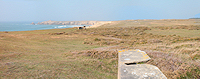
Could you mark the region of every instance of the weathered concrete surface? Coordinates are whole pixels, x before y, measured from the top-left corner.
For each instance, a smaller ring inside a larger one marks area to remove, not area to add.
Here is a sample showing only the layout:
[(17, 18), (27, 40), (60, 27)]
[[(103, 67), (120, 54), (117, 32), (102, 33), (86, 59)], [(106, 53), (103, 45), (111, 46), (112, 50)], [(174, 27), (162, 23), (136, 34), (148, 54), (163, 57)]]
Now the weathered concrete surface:
[[(165, 75), (155, 66), (147, 64), (138, 64), (136, 63), (144, 62), (150, 60), (150, 58), (144, 51), (136, 50), (120, 50), (118, 55), (119, 56), (118, 67), (118, 79), (167, 79)], [(127, 65), (128, 64), (130, 65)]]
[(137, 49), (138, 50), (122, 50), (118, 51), (119, 53), (118, 52), (119, 56), (120, 59), (118, 59), (122, 62), (120, 63), (132, 63), (145, 62), (151, 59), (146, 53), (147, 52), (142, 51)]
[(138, 64), (134, 65), (121, 65), (120, 68), (119, 72), (120, 78), (118, 79), (167, 79), (163, 73), (155, 66), (147, 64)]

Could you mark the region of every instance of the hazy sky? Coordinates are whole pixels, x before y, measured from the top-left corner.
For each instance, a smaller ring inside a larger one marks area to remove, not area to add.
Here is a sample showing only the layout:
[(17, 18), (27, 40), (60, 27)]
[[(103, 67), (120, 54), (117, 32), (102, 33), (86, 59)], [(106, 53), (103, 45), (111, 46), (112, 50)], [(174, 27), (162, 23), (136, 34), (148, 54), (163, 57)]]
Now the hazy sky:
[(0, 0), (0, 21), (44, 21), (48, 20), (65, 21), (73, 21), (77, 20), (81, 21), (84, 20), (117, 20), (138, 19), (186, 19), (194, 17), (195, 15), (200, 13), (200, 0)]

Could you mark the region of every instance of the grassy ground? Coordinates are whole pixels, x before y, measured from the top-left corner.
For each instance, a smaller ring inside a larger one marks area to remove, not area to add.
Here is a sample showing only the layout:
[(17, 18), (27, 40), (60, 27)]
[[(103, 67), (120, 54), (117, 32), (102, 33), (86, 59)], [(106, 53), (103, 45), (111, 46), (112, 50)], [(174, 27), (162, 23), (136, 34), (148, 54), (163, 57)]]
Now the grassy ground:
[(46, 30), (30, 31), (10, 32), (6, 33), (4, 32), (0, 32), (0, 77), (3, 78), (88, 78), (106, 78), (117, 79), (117, 59), (118, 61), (117, 49), (131, 49), (131, 48), (144, 50), (153, 59), (146, 63), (154, 65), (160, 68), (163, 73), (169, 78), (200, 78), (200, 29), (199, 31), (200, 26), (196, 24), (197, 20), (190, 20), (137, 20), (117, 21), (102, 26), (97, 28), (91, 28), (84, 30), (79, 30), (74, 28)]
[(92, 65), (97, 64), (98, 64), (102, 61), (85, 57), (77, 57), (68, 52), (76, 50), (84, 50), (91, 49), (99, 47), (100, 46), (92, 46), (84, 44), (83, 43), (84, 39), (87, 38), (92, 38), (89, 36), (80, 35), (82, 36), (74, 35), (51, 35), (47, 33), (54, 33), (60, 31), (68, 32), (76, 30), (74, 29), (60, 29), (58, 30), (47, 30), (41, 31), (19, 32), (13, 32), (5, 33), (1, 32), (0, 37), (1, 35), (0, 44), (0, 62), (1, 60), (0, 67), (0, 77), (3, 78), (94, 78), (92, 77), (99, 78), (116, 78), (116, 72), (115, 70), (115, 75), (114, 77), (114, 72), (110, 71), (110, 72), (103, 71), (99, 68)]
[(173, 34), (183, 37), (199, 37), (200, 31), (198, 30), (192, 30), (182, 29), (178, 29), (166, 30), (152, 29), (154, 30), (147, 31), (145, 32), (149, 33), (163, 35), (175, 35)]

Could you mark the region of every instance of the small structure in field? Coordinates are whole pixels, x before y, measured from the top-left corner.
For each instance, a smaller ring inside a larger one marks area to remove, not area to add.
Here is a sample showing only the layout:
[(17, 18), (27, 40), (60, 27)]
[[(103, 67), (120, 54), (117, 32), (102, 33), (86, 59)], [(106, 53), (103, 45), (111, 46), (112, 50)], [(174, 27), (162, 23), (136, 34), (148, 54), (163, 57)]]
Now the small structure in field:
[(84, 27), (76, 27), (79, 29), (86, 29), (86, 26), (82, 26)]

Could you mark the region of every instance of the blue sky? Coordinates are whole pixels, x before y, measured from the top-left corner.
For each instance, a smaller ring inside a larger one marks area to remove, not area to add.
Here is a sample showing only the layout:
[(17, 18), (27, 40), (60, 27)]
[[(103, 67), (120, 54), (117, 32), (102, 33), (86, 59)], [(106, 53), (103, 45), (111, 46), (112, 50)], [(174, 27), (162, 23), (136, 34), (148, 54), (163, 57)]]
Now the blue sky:
[(192, 18), (196, 15), (200, 13), (200, 1), (198, 0), (0, 0), (0, 21), (44, 21), (48, 20), (65, 21), (73, 21), (94, 20), (119, 20), (138, 19), (185, 19)]

